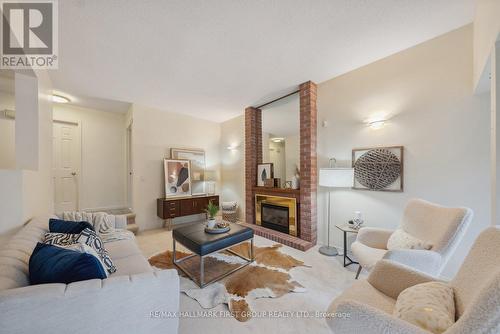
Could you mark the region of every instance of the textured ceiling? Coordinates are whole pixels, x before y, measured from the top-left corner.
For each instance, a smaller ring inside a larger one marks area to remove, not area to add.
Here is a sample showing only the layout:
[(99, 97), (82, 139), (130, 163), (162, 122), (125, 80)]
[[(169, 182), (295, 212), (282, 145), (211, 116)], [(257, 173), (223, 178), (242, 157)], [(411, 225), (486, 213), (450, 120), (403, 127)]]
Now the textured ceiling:
[(474, 0), (321, 0), (307, 1), (285, 0), (216, 0), (143, 1), (131, 0), (59, 0), (59, 70), (50, 72), (55, 88), (69, 94), (137, 103), (166, 110), (219, 121), (241, 114), (246, 106), (257, 105), (294, 89), (299, 83), (309, 80), (321, 82), (425, 41), (471, 22), (474, 14)]

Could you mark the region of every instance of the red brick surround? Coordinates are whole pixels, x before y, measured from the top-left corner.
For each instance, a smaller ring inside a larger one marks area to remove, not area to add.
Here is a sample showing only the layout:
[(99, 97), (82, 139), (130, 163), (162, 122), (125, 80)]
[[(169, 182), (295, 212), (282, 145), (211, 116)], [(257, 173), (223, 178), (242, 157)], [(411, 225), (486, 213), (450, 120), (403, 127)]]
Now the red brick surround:
[(310, 81), (299, 85), (300, 103), (300, 204), (299, 210), (300, 223), (300, 234), (298, 238), (279, 232), (255, 225), (255, 188), (257, 181), (257, 163), (262, 163), (262, 110), (251, 107), (245, 108), (245, 185), (246, 223), (254, 229), (255, 233), (270, 239), (301, 250), (306, 250), (316, 244), (317, 238), (317, 223), (316, 202), (317, 180), (317, 158), (316, 147), (317, 127), (316, 84)]
[(246, 222), (255, 224), (255, 198), (253, 190), (253, 187), (257, 185), (257, 164), (262, 162), (262, 114), (261, 110), (251, 107), (245, 108), (245, 192)]
[(316, 103), (317, 95), (316, 84), (310, 81), (300, 84), (300, 182), (300, 196), (301, 200), (300, 213), (300, 219), (301, 223), (300, 230), (300, 237), (305, 240), (310, 242), (315, 245), (317, 241), (317, 153), (316, 149), (317, 141), (317, 107)]

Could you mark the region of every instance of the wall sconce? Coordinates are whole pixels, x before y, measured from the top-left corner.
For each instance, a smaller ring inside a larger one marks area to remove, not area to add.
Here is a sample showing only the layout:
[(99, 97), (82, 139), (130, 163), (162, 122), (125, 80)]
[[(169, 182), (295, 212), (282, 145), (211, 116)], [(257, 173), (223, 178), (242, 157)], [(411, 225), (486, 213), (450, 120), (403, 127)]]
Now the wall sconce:
[(56, 94), (53, 94), (52, 97), (52, 101), (58, 103), (68, 103), (72, 101), (68, 98), (64, 96)]
[(232, 151), (237, 149), (239, 146), (239, 144), (232, 144), (228, 146), (227, 145), (227, 150), (228, 150)]
[(386, 120), (375, 120), (377, 121), (372, 121), (367, 124), (373, 129), (376, 130), (383, 128), (386, 122)]

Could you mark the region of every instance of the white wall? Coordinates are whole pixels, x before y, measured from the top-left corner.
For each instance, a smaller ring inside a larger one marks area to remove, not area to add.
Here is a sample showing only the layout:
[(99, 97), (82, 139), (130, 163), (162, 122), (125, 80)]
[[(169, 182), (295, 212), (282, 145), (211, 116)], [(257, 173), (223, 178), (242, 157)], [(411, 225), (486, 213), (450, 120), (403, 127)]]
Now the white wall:
[(491, 221), (492, 225), (500, 225), (500, 219), (499, 215), (500, 207), (500, 197), (498, 193), (500, 189), (500, 153), (498, 152), (500, 148), (500, 116), (498, 115), (500, 111), (500, 41), (498, 41), (492, 51), (491, 64), (490, 95), (490, 111), (491, 133), (490, 138), (491, 148), (491, 167), (490, 171), (491, 177)]
[[(394, 228), (399, 225), (403, 209), (409, 198), (418, 197), (449, 206), (466, 206), (472, 208), (475, 214), (474, 221), (461, 245), (445, 270), (444, 276), (452, 276), (460, 264), (477, 234), (489, 224), (489, 124), (489, 109), (488, 96), (473, 97), (472, 86), (472, 26), (467, 26), (339, 77), (318, 85), (318, 124), (325, 120), (330, 124), (327, 128), (318, 127), (318, 167), (327, 167), (330, 156), (350, 165), (352, 148), (391, 145), (405, 145), (405, 189), (403, 193), (376, 192), (348, 190), (334, 191), (332, 195), (333, 224), (344, 223), (351, 218), (355, 209), (363, 212), (367, 226)], [(326, 190), (320, 189), (318, 196), (318, 241), (326, 242)], [(369, 128), (362, 122), (384, 112), (390, 120), (383, 129), (375, 130)], [(333, 241), (338, 246), (342, 245), (341, 233), (332, 227)]]
[[(34, 103), (27, 104), (22, 108), (16, 108), (16, 133), (21, 132), (28, 138), (20, 143), (16, 140), (15, 151), (16, 157), (20, 157), (21, 165), (35, 163), (26, 169), (0, 170), (0, 210), (2, 214), (0, 218), (0, 234), (4, 237), (20, 228), (23, 224), (34, 216), (51, 214), (53, 210), (53, 190), (51, 174), (52, 140), (52, 104), (51, 99), (52, 85), (47, 71), (35, 71), (33, 75), (37, 77), (37, 84), (33, 85), (31, 81), (25, 85), (16, 83), (16, 100), (22, 96), (34, 96), (38, 100)], [(28, 124), (24, 124), (23, 120), (27, 119), (19, 114), (25, 112), (34, 116)], [(33, 147), (26, 148), (26, 142), (31, 142)], [(25, 130), (35, 128), (32, 132)], [(32, 122), (35, 118), (36, 122)]]
[(38, 79), (34, 73), (15, 73), (15, 100), (16, 106), (15, 139), (16, 163), (16, 168), (22, 169), (37, 170), (39, 162), (39, 134), (41, 122), (40, 117)]
[[(0, 169), (14, 169), (16, 164), (15, 157), (15, 120), (10, 118), (5, 117), (3, 113), (0, 116)], [(6, 109), (9, 110), (15, 110), (15, 97), (12, 93), (4, 92), (0, 91), (0, 112)]]
[[(47, 71), (41, 70), (35, 71), (38, 81), (38, 99), (37, 103), (38, 111), (38, 124), (37, 128), (38, 136), (37, 145), (36, 143), (38, 160), (37, 166), (33, 169), (23, 170), (23, 183), (22, 187), (23, 197), (23, 221), (27, 221), (33, 217), (37, 216), (53, 214), (54, 210), (54, 203), (52, 171), (52, 150), (53, 146), (52, 131), (52, 114), (53, 110), (52, 95), (52, 83)], [(16, 125), (19, 121), (16, 118)], [(16, 133), (19, 131), (16, 126)], [(18, 150), (17, 143), (16, 144), (16, 150)]]
[(54, 119), (61, 121), (79, 122), (81, 129), (81, 144), (82, 148), (81, 157), (81, 169), (79, 182), (80, 190), (80, 201), (81, 209), (98, 209), (124, 207), (127, 205), (126, 178), (125, 132), (124, 123), (127, 115), (120, 113), (109, 112), (71, 106), (66, 104), (57, 104), (54, 108)]
[(2, 213), (0, 216), (0, 235), (13, 233), (18, 228), (22, 225), (23, 221), (22, 217), (23, 215), (23, 211), (22, 176), (23, 178), (22, 171), (18, 170), (0, 170), (0, 212)]
[[(183, 115), (138, 105), (132, 105), (133, 170), (134, 174), (133, 181), (133, 209), (137, 216), (136, 221), (140, 229), (148, 229), (162, 226), (162, 220), (156, 216), (156, 199), (165, 196), (164, 182), (163, 159), (170, 156), (170, 148), (191, 148), (204, 149), (206, 156), (206, 170), (215, 171), (219, 181), (220, 177), (220, 148), (221, 124)], [(216, 181), (216, 192), (220, 193), (220, 182)]]
[(484, 71), (489, 71), (487, 64), (493, 47), (500, 33), (500, 1), (496, 0), (477, 0), (476, 9), (474, 20), (474, 49), (473, 47), (474, 61), (473, 65), (474, 67), (473, 77), (474, 87), (478, 85), (480, 79)]
[[(241, 221), (244, 221), (245, 209), (245, 198), (244, 194), (245, 186), (245, 172), (244, 157), (245, 153), (244, 136), (245, 129), (244, 116), (242, 115), (221, 123), (221, 175), (222, 187), (221, 196), (223, 201), (236, 201), (238, 204), (238, 215)], [(227, 147), (235, 147), (231, 150), (228, 150)]]

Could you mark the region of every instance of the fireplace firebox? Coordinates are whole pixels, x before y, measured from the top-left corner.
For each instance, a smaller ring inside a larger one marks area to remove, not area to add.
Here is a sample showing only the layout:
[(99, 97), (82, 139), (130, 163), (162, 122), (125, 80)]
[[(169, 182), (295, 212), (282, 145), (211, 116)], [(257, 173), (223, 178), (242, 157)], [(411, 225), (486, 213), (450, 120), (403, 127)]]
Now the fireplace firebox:
[(293, 236), (298, 237), (298, 230), (299, 232), (297, 217), (297, 202), (295, 198), (291, 197), (276, 196), (261, 194), (256, 194), (255, 204), (256, 216), (256, 224), (266, 228), (281, 232)]
[(265, 203), (261, 203), (261, 225), (268, 228), (281, 232), (289, 234), (289, 211), (288, 207), (284, 206)]

